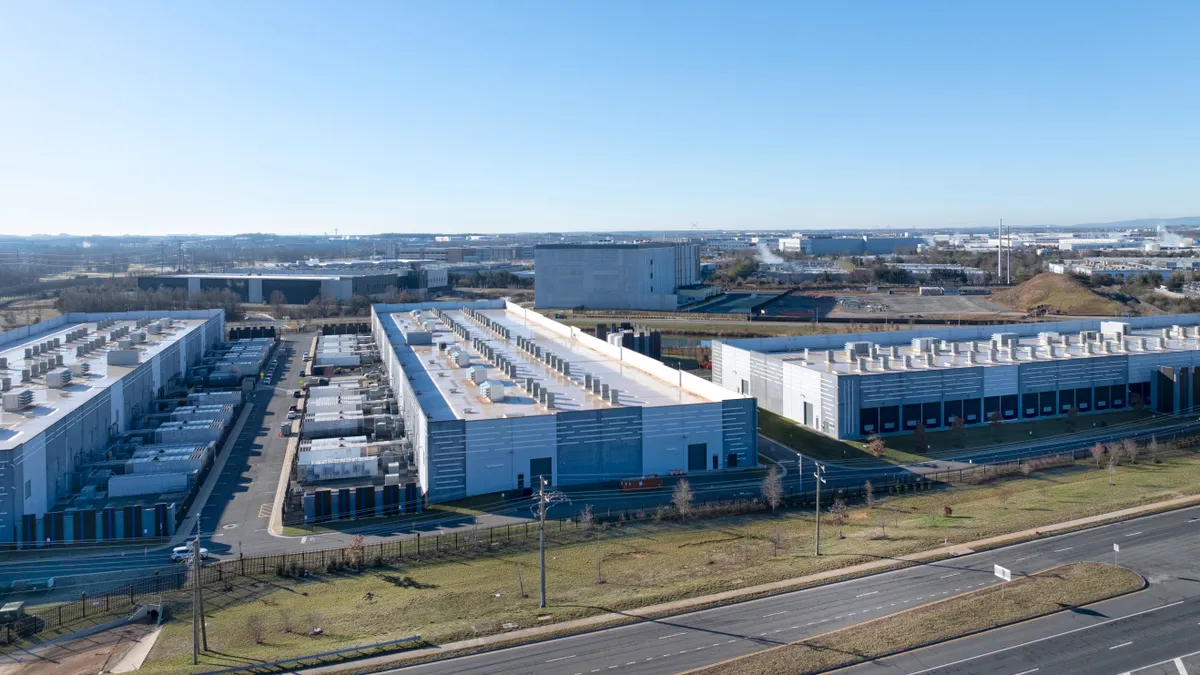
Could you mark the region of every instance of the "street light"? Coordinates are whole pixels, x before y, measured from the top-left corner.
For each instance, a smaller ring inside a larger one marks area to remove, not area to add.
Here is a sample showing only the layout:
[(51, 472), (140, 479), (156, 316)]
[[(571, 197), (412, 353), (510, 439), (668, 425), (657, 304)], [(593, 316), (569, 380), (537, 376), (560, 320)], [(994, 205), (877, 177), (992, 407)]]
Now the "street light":
[(816, 524), (815, 549), (815, 555), (820, 557), (820, 486), (826, 482), (822, 475), (824, 472), (824, 467), (818, 463), (814, 462), (816, 469), (813, 474), (815, 478), (816, 494), (815, 520)]

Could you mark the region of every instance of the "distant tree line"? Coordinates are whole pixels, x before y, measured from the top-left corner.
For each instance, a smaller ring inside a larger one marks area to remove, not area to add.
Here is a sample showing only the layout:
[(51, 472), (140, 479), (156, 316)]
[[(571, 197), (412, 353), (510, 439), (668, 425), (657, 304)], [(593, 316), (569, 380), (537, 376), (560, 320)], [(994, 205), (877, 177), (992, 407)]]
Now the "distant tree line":
[(56, 308), (62, 313), (79, 312), (112, 312), (162, 310), (224, 309), (228, 320), (240, 320), (243, 315), (240, 296), (226, 289), (204, 292), (190, 297), (185, 289), (165, 288), (148, 290), (137, 288), (133, 279), (118, 279), (98, 286), (78, 286), (62, 290), (56, 302)]

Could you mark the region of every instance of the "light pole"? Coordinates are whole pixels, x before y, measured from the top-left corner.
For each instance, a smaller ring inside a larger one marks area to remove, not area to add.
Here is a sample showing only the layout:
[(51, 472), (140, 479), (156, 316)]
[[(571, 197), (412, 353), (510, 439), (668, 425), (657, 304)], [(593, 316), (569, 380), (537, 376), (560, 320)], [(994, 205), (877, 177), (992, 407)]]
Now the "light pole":
[(821, 475), (824, 471), (824, 467), (819, 464), (814, 462), (816, 469), (813, 474), (815, 478), (816, 492), (815, 521), (816, 525), (815, 548), (815, 555), (820, 557), (820, 492), (821, 484), (826, 483), (825, 479)]

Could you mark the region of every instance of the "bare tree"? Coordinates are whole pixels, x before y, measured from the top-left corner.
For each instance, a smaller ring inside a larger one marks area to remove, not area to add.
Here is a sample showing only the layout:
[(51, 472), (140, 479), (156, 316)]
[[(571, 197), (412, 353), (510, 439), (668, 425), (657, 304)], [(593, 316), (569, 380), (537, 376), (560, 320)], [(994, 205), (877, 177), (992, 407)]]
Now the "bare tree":
[(914, 448), (919, 451), (927, 450), (927, 439), (926, 428), (924, 420), (920, 420), (917, 425), (913, 433), (913, 438)]
[(589, 504), (580, 512), (579, 521), (581, 527), (585, 533), (592, 533), (595, 527), (595, 519), (593, 506)]
[(1115, 447), (1109, 454), (1107, 464), (1107, 468), (1110, 486), (1115, 484), (1114, 480), (1115, 468), (1119, 465), (1121, 453), (1120, 447)]
[(249, 635), (254, 640), (255, 644), (264, 644), (266, 628), (264, 618), (260, 615), (255, 614), (247, 617), (246, 622), (246, 627)]
[(948, 518), (952, 517), (953, 513), (953, 509), (951, 505), (947, 504), (943, 504), (940, 509), (942, 518)]
[(1129, 403), (1133, 410), (1140, 412), (1145, 408), (1146, 403), (1144, 397), (1139, 393), (1134, 392), (1129, 397)]
[(886, 539), (887, 535), (886, 527), (887, 525), (887, 514), (885, 510), (881, 510), (877, 512), (877, 521), (881, 531), (880, 537)]
[(867, 446), (866, 447), (869, 454), (875, 457), (880, 457), (884, 456), (886, 449), (885, 442), (877, 435), (871, 435), (868, 440)]
[(1148, 446), (1148, 449), (1151, 460), (1155, 465), (1161, 463), (1161, 459), (1159, 457), (1159, 450), (1157, 438), (1152, 438)]
[(988, 414), (988, 423), (992, 430), (998, 433), (1003, 424), (1004, 419), (1002, 414), (999, 410), (995, 410)]
[(674, 488), (672, 495), (672, 503), (681, 517), (686, 519), (693, 512), (693, 506), (694, 494), (687, 479), (681, 479)]
[(361, 570), (365, 555), (365, 540), (363, 534), (355, 535), (345, 549), (345, 554), (348, 559), (349, 564), (357, 570)]
[(1067, 412), (1067, 426), (1073, 430), (1077, 427), (1077, 421), (1079, 413), (1079, 409), (1075, 406), (1071, 406)]
[(844, 539), (844, 526), (847, 520), (848, 514), (848, 509), (846, 503), (840, 495), (835, 498), (833, 503), (829, 508), (830, 517), (834, 524), (838, 525), (838, 539)]
[(781, 474), (776, 466), (772, 466), (767, 475), (763, 480), (761, 486), (761, 491), (763, 498), (773, 511), (782, 503), (784, 493)]
[(864, 483), (863, 489), (866, 506), (870, 509), (874, 509), (876, 502), (872, 483), (869, 480)]
[(773, 557), (778, 557), (780, 551), (784, 546), (786, 542), (785, 534), (783, 528), (776, 526), (778, 527), (773, 528), (769, 537), (773, 547)]
[(606, 583), (602, 573), (602, 563), (605, 557), (603, 549), (600, 545), (600, 537), (596, 536), (594, 540), (595, 542), (594, 546), (596, 570), (596, 578), (594, 583), (598, 585)]
[(951, 424), (951, 430), (954, 435), (956, 444), (961, 447), (963, 445), (965, 438), (965, 422), (961, 416), (955, 416), (955, 417)]
[(292, 633), (293, 629), (293, 622), (291, 610), (283, 607), (280, 611), (280, 615), (282, 627), (282, 631), (285, 633)]
[(278, 320), (282, 319), (283, 306), (286, 302), (286, 296), (279, 290), (274, 290), (269, 297), (269, 302), (272, 308), (272, 312), (275, 319)]
[(1089, 448), (1090, 454), (1096, 462), (1098, 468), (1100, 466), (1106, 452), (1103, 443), (1097, 442), (1096, 444)]
[(518, 582), (519, 592), (519, 597), (524, 598), (528, 597), (526, 593), (523, 578), (522, 567), (520, 561), (515, 562), (516, 577)]
[(1140, 450), (1137, 440), (1130, 438), (1123, 440), (1121, 444), (1122, 455), (1128, 458), (1131, 463), (1135, 463)]

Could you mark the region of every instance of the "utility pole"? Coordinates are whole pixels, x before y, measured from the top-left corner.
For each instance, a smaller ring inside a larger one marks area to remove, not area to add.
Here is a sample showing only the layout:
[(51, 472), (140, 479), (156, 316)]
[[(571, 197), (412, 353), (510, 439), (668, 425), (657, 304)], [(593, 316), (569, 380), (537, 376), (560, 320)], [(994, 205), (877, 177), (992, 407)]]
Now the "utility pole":
[(160, 245), (160, 274), (165, 274), (165, 239)]
[(177, 261), (176, 272), (182, 271), (182, 242), (177, 242)]
[(1000, 219), (998, 228), (997, 263), (997, 283), (1000, 283), (1003, 278), (1003, 220)]
[(816, 524), (815, 549), (815, 555), (820, 557), (820, 493), (821, 485), (826, 482), (821, 475), (824, 471), (824, 467), (819, 464), (814, 462), (816, 469), (813, 474), (815, 478), (816, 492), (815, 522)]
[(546, 509), (545, 492), (546, 480), (544, 476), (539, 476), (539, 541), (540, 577), (540, 599), (539, 608), (546, 608), (546, 582), (545, 559), (545, 523)]
[(193, 587), (193, 665), (198, 664), (198, 657), (202, 642), (204, 651), (208, 651), (206, 628), (204, 624), (204, 618), (202, 592), (202, 586), (200, 574), (201, 566), (201, 552), (199, 535), (193, 541), (192, 561), (193, 575), (192, 581)]

